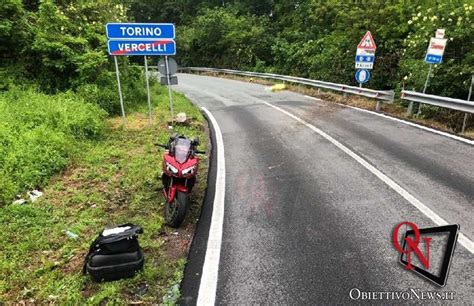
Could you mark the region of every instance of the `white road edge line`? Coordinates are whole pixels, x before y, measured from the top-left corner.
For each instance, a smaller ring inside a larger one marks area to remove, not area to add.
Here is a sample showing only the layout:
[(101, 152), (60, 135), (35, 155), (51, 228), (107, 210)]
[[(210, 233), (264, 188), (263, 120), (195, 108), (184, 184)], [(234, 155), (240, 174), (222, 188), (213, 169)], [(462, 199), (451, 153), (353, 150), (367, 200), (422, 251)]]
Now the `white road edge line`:
[[(432, 220), (436, 225), (441, 226), (449, 224), (446, 221), (424, 204), (390, 178), (347, 147), (323, 131), (302, 119), (277, 106), (271, 104), (263, 100), (257, 99), (266, 105), (275, 109), (299, 122), (317, 133), (333, 144), (355, 160), (399, 194), (426, 216)], [(474, 253), (474, 243), (467, 237), (463, 234), (459, 232), (458, 241), (462, 245), (472, 254)]]
[(220, 128), (216, 120), (210, 112), (204, 107), (201, 108), (206, 114), (210, 120), (214, 129), (217, 149), (217, 167), (215, 193), (214, 198), (212, 215), (206, 252), (198, 294), (197, 305), (213, 305), (215, 304), (220, 256), (223, 229), (224, 213), (225, 187), (225, 166), (224, 147), (222, 135)]
[[(408, 121), (373, 111), (357, 107), (343, 104), (339, 103), (335, 103), (341, 106), (349, 108), (363, 112), (372, 114), (381, 117), (394, 121), (424, 130), (457, 140), (463, 142), (467, 144), (474, 145), (474, 140), (470, 140), (462, 137), (438, 130), (421, 125)], [(324, 101), (320, 99), (306, 95), (304, 96), (307, 98), (312, 99), (316, 101)]]
[(303, 95), (307, 98), (312, 99), (318, 101), (324, 101), (322, 99), (314, 97), (307, 95)]

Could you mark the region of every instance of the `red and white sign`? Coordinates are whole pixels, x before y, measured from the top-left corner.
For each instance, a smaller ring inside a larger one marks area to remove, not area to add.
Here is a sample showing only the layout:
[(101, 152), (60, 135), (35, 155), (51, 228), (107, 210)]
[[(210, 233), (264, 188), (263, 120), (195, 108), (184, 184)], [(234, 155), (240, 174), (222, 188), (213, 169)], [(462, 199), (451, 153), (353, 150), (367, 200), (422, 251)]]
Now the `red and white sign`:
[(367, 32), (364, 36), (360, 42), (357, 47), (359, 49), (371, 50), (375, 51), (376, 49), (376, 45), (374, 40), (370, 31), (367, 31)]
[(445, 29), (437, 29), (435, 33), (435, 37), (438, 38), (443, 39), (445, 34)]
[(370, 31), (367, 31), (360, 42), (357, 47), (356, 56), (355, 69), (373, 69), (373, 65), (375, 60), (375, 55), (376, 45), (374, 40)]
[(447, 39), (435, 38), (431, 38), (427, 52), (427, 54), (437, 55), (441, 56), (445, 53), (444, 52), (446, 45)]

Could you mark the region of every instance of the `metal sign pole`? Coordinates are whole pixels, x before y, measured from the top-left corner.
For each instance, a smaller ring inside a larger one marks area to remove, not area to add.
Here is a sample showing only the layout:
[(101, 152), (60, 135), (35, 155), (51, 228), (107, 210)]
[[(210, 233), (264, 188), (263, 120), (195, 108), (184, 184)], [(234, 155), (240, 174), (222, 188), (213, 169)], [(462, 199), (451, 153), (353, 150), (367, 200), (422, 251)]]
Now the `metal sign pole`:
[(152, 110), (150, 94), (149, 81), (148, 66), (147, 62), (147, 58), (145, 55), (144, 57), (145, 71), (145, 75), (147, 91), (148, 99), (149, 117), (149, 124), (152, 125)]
[[(429, 69), (425, 83), (423, 91), (423, 94), (427, 93), (426, 92), (427, 87), (428, 87), (431, 75), (432, 69), (433, 64), (429, 64)], [(416, 115), (419, 116), (421, 113), (422, 104), (420, 103), (419, 102), (418, 110)]]
[[(473, 83), (474, 85), (474, 74), (471, 79), (471, 83), (467, 100), (469, 102), (471, 98)], [(464, 133), (465, 131), (466, 124), (469, 113), (465, 113), (464, 120), (463, 119), (462, 131), (460, 132)]]
[(424, 95), (428, 86), (430, 77), (432, 70), (432, 65), (434, 64), (430, 64), (429, 67), (429, 72), (428, 72), (424, 87), (423, 92)]
[(118, 87), (120, 102), (122, 114), (122, 122), (124, 127), (125, 127), (126, 121), (123, 99), (121, 86), (119, 73), (119, 69), (118, 65), (117, 56), (114, 56), (114, 60), (115, 64)]
[(165, 56), (166, 71), (168, 87), (170, 103), (171, 121), (172, 127), (174, 122), (173, 105), (173, 100), (171, 86), (169, 70), (168, 56)]

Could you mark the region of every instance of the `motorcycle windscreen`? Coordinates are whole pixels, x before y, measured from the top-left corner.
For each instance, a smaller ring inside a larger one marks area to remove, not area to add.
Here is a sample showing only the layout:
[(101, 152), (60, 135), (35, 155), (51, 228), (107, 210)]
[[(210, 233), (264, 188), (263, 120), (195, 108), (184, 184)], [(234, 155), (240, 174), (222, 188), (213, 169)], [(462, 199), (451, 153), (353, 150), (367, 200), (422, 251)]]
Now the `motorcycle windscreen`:
[(186, 161), (190, 150), (191, 144), (190, 140), (186, 139), (184, 139), (178, 138), (175, 147), (175, 157), (178, 163), (182, 164)]

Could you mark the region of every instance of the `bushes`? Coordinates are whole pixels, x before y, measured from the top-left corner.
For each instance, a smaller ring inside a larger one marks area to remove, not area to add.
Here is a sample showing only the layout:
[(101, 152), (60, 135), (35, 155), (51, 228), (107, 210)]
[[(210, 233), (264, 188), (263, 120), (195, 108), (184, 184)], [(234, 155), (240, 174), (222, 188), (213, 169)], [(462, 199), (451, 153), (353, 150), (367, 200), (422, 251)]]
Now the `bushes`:
[[(83, 98), (85, 101), (96, 104), (106, 111), (111, 115), (117, 115), (121, 114), (117, 84), (115, 72), (109, 71), (104, 71), (101, 75), (97, 77), (97, 82), (94, 84), (85, 84), (80, 86), (76, 89), (76, 93)], [(127, 64), (120, 64), (120, 75), (124, 102), (126, 110), (136, 109), (138, 103), (146, 103), (147, 97), (145, 89), (145, 85), (143, 68), (138, 66), (129, 64), (127, 58), (123, 58), (119, 59)], [(150, 85), (152, 85), (156, 78), (150, 78)]]
[(259, 17), (251, 15), (243, 15), (239, 16), (235, 10), (222, 8), (215, 8), (202, 10), (198, 16), (193, 20), (190, 26), (178, 28), (177, 42), (179, 49), (180, 62), (185, 65), (196, 65), (220, 67), (244, 69), (253, 69), (258, 63), (270, 61), (270, 53), (271, 37), (268, 32), (269, 20), (265, 17)]
[(53, 174), (63, 169), (67, 164), (68, 158), (81, 141), (98, 138), (103, 130), (103, 120), (106, 113), (98, 107), (89, 103), (71, 93), (67, 93), (49, 96), (35, 92), (31, 90), (23, 91), (15, 89), (0, 95), (0, 205), (7, 203), (17, 194), (26, 190), (43, 186)]

